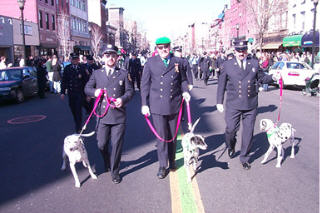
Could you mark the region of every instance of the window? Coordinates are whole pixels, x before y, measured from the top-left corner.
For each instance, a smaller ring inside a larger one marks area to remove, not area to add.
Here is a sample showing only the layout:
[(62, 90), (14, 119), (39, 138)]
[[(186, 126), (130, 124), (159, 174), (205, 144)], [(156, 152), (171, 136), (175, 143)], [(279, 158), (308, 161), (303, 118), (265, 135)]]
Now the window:
[(52, 30), (55, 30), (55, 15), (52, 15)]
[(46, 13), (46, 29), (49, 29), (49, 15), (50, 14)]
[(45, 0), (45, 3), (48, 3), (48, 0)]
[(39, 10), (39, 23), (41, 30), (43, 27), (43, 22), (42, 11)]
[(292, 15), (293, 21), (293, 27), (295, 30), (296, 26), (296, 14), (294, 14)]
[(301, 22), (302, 20), (301, 27), (302, 31), (306, 30), (305, 29), (305, 11), (302, 11), (301, 14)]
[(54, 0), (51, 0), (51, 5), (54, 6)]
[(4, 17), (0, 17), (0, 23), (3, 23), (4, 25), (5, 21)]

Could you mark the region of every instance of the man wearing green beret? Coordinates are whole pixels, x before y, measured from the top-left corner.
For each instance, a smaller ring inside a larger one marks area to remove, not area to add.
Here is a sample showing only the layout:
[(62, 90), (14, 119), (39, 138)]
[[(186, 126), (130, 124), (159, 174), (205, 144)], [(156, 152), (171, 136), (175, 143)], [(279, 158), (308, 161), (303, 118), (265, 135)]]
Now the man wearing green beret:
[[(159, 54), (148, 59), (144, 67), (141, 83), (142, 114), (146, 116), (152, 115), (153, 124), (157, 132), (162, 139), (167, 140), (172, 139), (175, 135), (178, 117), (178, 113), (180, 109), (182, 98), (186, 101), (190, 101), (190, 95), (188, 92), (188, 83), (186, 73), (181, 59), (170, 54), (170, 46), (171, 42), (169, 38), (165, 37), (161, 37), (156, 40), (156, 48)], [(167, 168), (169, 162), (169, 169), (173, 172), (176, 168), (175, 162), (176, 140), (175, 138), (172, 142), (165, 142), (158, 139), (157, 142), (157, 154), (159, 162), (159, 170), (156, 176), (160, 179), (165, 178), (168, 172)]]

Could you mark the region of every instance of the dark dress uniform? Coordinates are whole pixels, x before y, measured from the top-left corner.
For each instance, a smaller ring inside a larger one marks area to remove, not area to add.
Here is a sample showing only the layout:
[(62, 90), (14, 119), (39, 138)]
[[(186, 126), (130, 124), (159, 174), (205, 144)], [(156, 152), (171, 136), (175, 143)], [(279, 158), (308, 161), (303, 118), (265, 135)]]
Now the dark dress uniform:
[(224, 62), (221, 71), (218, 83), (217, 98), (217, 104), (223, 104), (225, 91), (227, 92), (225, 116), (226, 126), (225, 134), (226, 144), (228, 149), (234, 149), (236, 142), (236, 135), (240, 125), (240, 118), (242, 119), (243, 127), (240, 160), (242, 164), (247, 163), (249, 158), (248, 154), (252, 143), (253, 132), (256, 118), (258, 103), (258, 94), (259, 82), (268, 83), (273, 81), (271, 75), (266, 75), (260, 70), (258, 60), (246, 58), (246, 64), (244, 64), (244, 69), (241, 69), (235, 57), (232, 59)]
[(37, 80), (38, 90), (38, 94), (40, 98), (45, 98), (45, 90), (47, 79), (47, 73), (46, 68), (43, 63), (44, 63), (44, 59), (38, 59), (37, 64)]
[(86, 97), (84, 92), (84, 88), (89, 76), (88, 75), (84, 66), (79, 64), (78, 65), (68, 64), (64, 69), (61, 85), (61, 94), (65, 95), (67, 90), (67, 92), (69, 99), (69, 106), (71, 110), (74, 119), (76, 132), (80, 132), (82, 128), (82, 107), (86, 107)]
[[(168, 140), (172, 139), (175, 133), (178, 115), (182, 99), (182, 93), (188, 91), (188, 84), (186, 74), (183, 68), (183, 63), (179, 57), (170, 56), (169, 64), (166, 66), (159, 55), (157, 55), (148, 59), (144, 67), (141, 84), (141, 93), (142, 105), (146, 105), (149, 106), (155, 128), (158, 133), (163, 139)], [(157, 154), (160, 166), (160, 168), (167, 168), (168, 162), (169, 160), (169, 165), (175, 165), (175, 160), (176, 140), (169, 143), (157, 140)]]
[(131, 58), (129, 61), (128, 70), (132, 81), (133, 89), (134, 89), (135, 82), (137, 83), (137, 87), (140, 91), (141, 72), (142, 72), (141, 62), (139, 58)]
[(209, 69), (212, 64), (211, 65), (211, 60), (209, 56), (205, 56), (201, 58), (200, 61), (199, 65), (200, 69), (200, 74), (201, 78), (203, 75), (203, 79), (206, 86), (210, 75), (210, 69)]
[(223, 56), (219, 56), (216, 60), (215, 63), (217, 78), (219, 78), (220, 72), (220, 71), (222, 68), (223, 63), (228, 60), (227, 59), (227, 58)]
[[(111, 167), (111, 176), (119, 175), (121, 155), (125, 130), (126, 114), (126, 104), (130, 101), (133, 96), (133, 91), (131, 82), (128, 79), (128, 73), (125, 69), (115, 68), (112, 73), (107, 76), (106, 69), (108, 68), (103, 68), (94, 71), (85, 87), (85, 93), (90, 96), (94, 96), (96, 89), (106, 89), (109, 98), (115, 98), (113, 99), (122, 98), (122, 107), (116, 108), (109, 107), (109, 108), (105, 116), (97, 120), (97, 135), (98, 147), (103, 157), (106, 171), (108, 171)], [(97, 108), (97, 111), (100, 115), (104, 113), (106, 109), (107, 103), (105, 99), (103, 100)], [(109, 144), (111, 140), (111, 159), (110, 157), (108, 148)]]

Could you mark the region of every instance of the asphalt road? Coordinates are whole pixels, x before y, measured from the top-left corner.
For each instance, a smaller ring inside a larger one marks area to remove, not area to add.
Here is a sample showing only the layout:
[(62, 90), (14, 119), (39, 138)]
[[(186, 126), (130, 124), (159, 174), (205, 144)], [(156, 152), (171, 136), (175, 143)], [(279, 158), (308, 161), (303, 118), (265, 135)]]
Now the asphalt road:
[[(115, 213), (122, 212), (161, 213), (172, 212), (172, 201), (169, 177), (163, 180), (158, 180), (156, 174), (158, 167), (154, 137), (148, 128), (140, 111), (140, 99), (138, 91), (127, 108), (128, 114), (128, 121), (121, 167), (122, 182), (116, 185), (111, 182), (110, 174), (102, 172), (102, 161), (96, 145), (95, 136), (85, 139), (90, 162), (98, 176), (98, 180), (91, 180), (87, 170), (80, 164), (76, 166), (82, 185), (80, 189), (74, 187), (74, 181), (70, 170), (60, 171), (63, 140), (66, 136), (73, 133), (73, 121), (66, 101), (61, 101), (57, 95), (49, 94), (46, 99), (32, 98), (21, 104), (0, 103), (0, 213), (14, 212), (33, 213), (89, 212), (94, 213), (110, 212)], [(191, 108), (193, 120), (202, 117), (195, 131), (205, 136), (209, 148), (201, 152), (199, 172), (196, 176), (204, 211), (210, 213), (250, 213), (254, 212), (265, 213), (311, 213), (319, 211), (319, 98), (302, 96), (300, 91), (290, 90), (284, 91), (281, 115), (281, 122), (290, 122), (296, 130), (296, 159), (289, 158), (291, 149), (287, 142), (284, 146), (286, 155), (281, 168), (276, 168), (276, 152), (274, 151), (265, 165), (259, 164), (268, 147), (267, 136), (258, 129), (259, 120), (265, 117), (276, 121), (279, 104), (279, 90), (272, 87), (269, 92), (261, 92), (251, 157), (252, 168), (248, 171), (243, 170), (238, 157), (231, 160), (225, 154), (219, 158), (224, 147), (224, 115), (216, 111), (216, 80), (210, 80), (207, 88), (201, 81), (196, 81), (192, 94)], [(11, 124), (7, 121), (19, 116), (42, 115), (46, 116), (42, 121), (20, 124)], [(240, 128), (236, 150), (239, 156), (241, 132)], [(88, 131), (93, 130), (96, 124), (93, 118), (88, 127)]]

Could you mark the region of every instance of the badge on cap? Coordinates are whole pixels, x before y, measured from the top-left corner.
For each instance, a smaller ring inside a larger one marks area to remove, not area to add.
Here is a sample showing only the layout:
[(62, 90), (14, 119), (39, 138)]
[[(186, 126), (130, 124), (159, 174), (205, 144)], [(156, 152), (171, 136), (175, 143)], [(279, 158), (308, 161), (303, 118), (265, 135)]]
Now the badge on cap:
[(240, 45), (242, 46), (243, 44), (242, 40), (239, 44)]
[(113, 45), (109, 44), (108, 43), (107, 48), (112, 48), (112, 46)]

